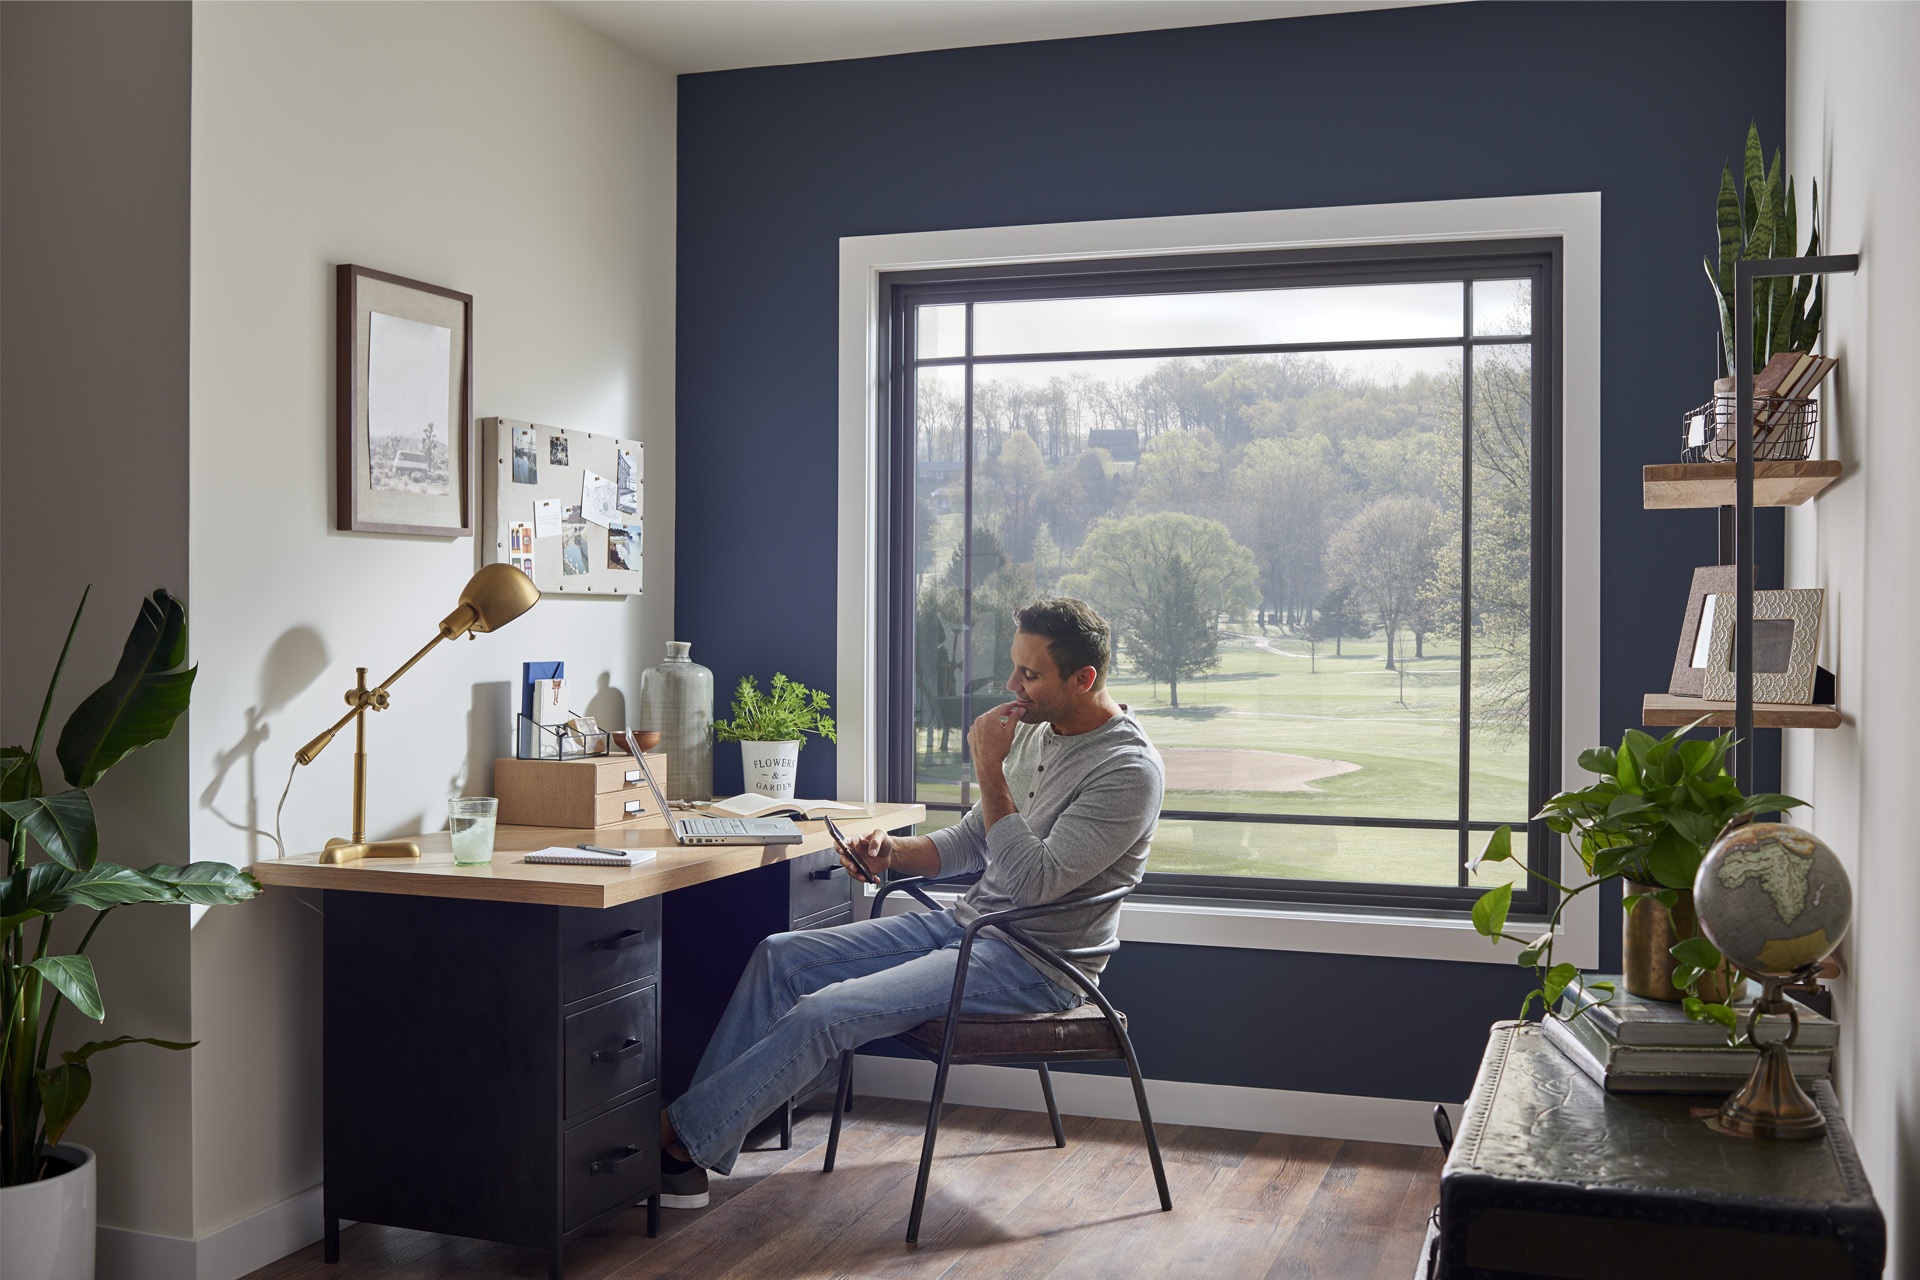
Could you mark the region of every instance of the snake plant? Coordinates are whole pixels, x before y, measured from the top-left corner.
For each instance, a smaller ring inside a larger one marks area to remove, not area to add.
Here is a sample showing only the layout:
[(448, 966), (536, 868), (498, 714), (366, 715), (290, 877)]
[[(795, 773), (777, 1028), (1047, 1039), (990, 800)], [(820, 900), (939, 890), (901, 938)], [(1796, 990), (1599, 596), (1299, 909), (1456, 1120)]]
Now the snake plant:
[[(1736, 369), (1734, 340), (1735, 264), (1739, 261), (1797, 256), (1796, 197), (1791, 177), (1782, 188), (1782, 154), (1777, 147), (1767, 167), (1756, 124), (1750, 124), (1738, 186), (1730, 166), (1724, 165), (1717, 202), (1718, 266), (1709, 258), (1702, 261), (1718, 304), (1727, 373)], [(1776, 352), (1813, 350), (1820, 335), (1823, 287), (1816, 276), (1763, 278), (1755, 281), (1753, 296), (1753, 369), (1760, 369)], [(1819, 209), (1817, 181), (1813, 185), (1811, 230), (1804, 256), (1819, 254)]]

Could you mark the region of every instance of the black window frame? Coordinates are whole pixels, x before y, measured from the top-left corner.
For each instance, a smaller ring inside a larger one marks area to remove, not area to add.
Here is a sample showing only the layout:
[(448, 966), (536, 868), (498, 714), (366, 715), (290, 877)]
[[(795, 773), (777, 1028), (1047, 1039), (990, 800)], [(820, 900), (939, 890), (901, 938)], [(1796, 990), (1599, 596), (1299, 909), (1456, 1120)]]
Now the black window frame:
[[(1116, 358), (1114, 350), (979, 357), (972, 352), (971, 311), (964, 358), (920, 358), (916, 352), (915, 309), (927, 305), (1325, 285), (1528, 279), (1532, 286), (1532, 484), (1529, 813), (1560, 788), (1562, 717), (1561, 605), (1564, 357), (1561, 328), (1564, 246), (1558, 236), (1013, 264), (881, 273), (877, 319), (878, 443), (886, 521), (878, 549), (879, 751), (879, 792), (890, 801), (915, 802), (913, 710), (913, 584), (914, 402), (917, 368), (957, 363)], [(1384, 914), (1466, 914), (1484, 890), (1460, 867), (1455, 886), (1188, 875), (1152, 872), (1136, 897), (1306, 906)], [(1463, 357), (1462, 521), (1471, 520), (1472, 353), (1478, 346), (1514, 345), (1512, 337), (1475, 337), (1470, 288), (1465, 290), (1460, 338), (1125, 350), (1124, 357), (1252, 354), (1457, 346)], [(1459, 780), (1460, 813), (1445, 820), (1163, 810), (1163, 818), (1458, 831), (1463, 865), (1473, 836), (1503, 824), (1470, 819), (1470, 776), (1463, 766)], [(1541, 821), (1526, 823), (1528, 869), (1559, 879), (1560, 841)], [(1515, 889), (1510, 918), (1543, 919), (1552, 911), (1558, 893), (1536, 873)], [(1471, 686), (1470, 628), (1463, 628), (1461, 755), (1464, 767), (1470, 738), (1464, 704)], [(1463, 594), (1471, 590), (1471, 540), (1463, 523)], [(972, 434), (969, 427), (964, 465), (970, 503), (963, 522), (971, 528)], [(972, 413), (970, 377), (965, 412)]]

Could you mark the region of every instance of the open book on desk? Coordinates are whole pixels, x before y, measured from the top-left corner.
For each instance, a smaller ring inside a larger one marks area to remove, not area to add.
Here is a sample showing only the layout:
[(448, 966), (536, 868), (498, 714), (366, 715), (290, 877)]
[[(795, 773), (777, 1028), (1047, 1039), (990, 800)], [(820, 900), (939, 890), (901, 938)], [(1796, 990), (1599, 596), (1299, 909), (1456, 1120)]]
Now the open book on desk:
[(843, 817), (865, 816), (869, 812), (864, 805), (845, 803), (831, 800), (779, 799), (753, 793), (745, 793), (708, 804), (703, 811), (708, 816), (723, 816), (741, 818), (756, 818), (783, 815), (799, 820), (818, 820), (826, 816)]

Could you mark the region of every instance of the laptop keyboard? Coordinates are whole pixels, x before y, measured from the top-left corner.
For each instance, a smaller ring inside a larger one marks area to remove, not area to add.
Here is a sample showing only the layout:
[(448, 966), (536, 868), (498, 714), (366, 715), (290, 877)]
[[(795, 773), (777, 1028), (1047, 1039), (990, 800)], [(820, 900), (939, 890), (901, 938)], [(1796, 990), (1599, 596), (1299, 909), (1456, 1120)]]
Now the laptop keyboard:
[(681, 829), (690, 836), (743, 836), (749, 833), (749, 829), (743, 820), (730, 818), (685, 818), (680, 820)]

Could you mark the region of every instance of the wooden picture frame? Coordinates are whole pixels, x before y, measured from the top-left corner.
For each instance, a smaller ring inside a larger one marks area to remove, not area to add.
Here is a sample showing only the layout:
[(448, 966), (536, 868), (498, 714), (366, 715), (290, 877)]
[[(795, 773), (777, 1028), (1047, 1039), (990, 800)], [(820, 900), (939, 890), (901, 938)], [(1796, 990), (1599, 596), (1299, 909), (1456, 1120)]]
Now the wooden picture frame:
[[(472, 297), (454, 290), (352, 264), (336, 267), (336, 526), (337, 530), (458, 538), (472, 534)], [(442, 350), (446, 365), (444, 398), (440, 393), (436, 375)]]
[[(1712, 615), (1718, 608), (1709, 609), (1708, 602), (1710, 597), (1729, 596), (1738, 590), (1734, 565), (1714, 565), (1695, 568), (1671, 674), (1669, 689), (1670, 695), (1698, 698), (1703, 697), (1707, 650), (1703, 642), (1710, 639), (1712, 632)], [(1703, 617), (1707, 620), (1703, 635)]]
[[(1762, 670), (1761, 643), (1756, 643), (1755, 672), (1751, 673), (1753, 702), (1806, 705), (1813, 701), (1820, 622), (1824, 604), (1824, 589), (1757, 590), (1752, 594), (1756, 642), (1767, 640), (1760, 623), (1791, 623), (1791, 631), (1777, 671)], [(1706, 698), (1732, 702), (1737, 696), (1737, 679), (1744, 678), (1731, 670), (1735, 624), (1733, 600), (1729, 595), (1723, 607), (1715, 609), (1704, 689)]]

